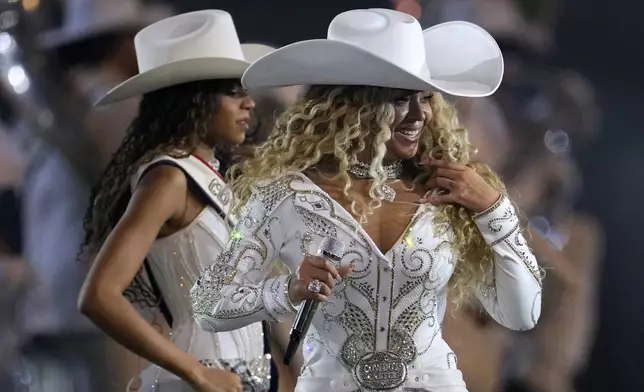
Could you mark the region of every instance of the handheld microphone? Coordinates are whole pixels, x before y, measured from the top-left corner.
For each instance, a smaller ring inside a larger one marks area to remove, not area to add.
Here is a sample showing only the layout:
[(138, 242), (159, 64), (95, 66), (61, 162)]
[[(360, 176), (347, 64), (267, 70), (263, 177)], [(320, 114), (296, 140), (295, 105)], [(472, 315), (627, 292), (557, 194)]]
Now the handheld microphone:
[[(288, 345), (284, 355), (284, 364), (289, 365), (292, 358), (300, 344), (301, 340), (305, 335), (312, 321), (319, 302), (314, 300), (303, 300), (298, 310), (290, 332), (290, 337)], [(339, 263), (344, 253), (345, 244), (343, 242), (331, 237), (325, 237), (321, 242), (318, 251), (318, 256), (333, 262)]]

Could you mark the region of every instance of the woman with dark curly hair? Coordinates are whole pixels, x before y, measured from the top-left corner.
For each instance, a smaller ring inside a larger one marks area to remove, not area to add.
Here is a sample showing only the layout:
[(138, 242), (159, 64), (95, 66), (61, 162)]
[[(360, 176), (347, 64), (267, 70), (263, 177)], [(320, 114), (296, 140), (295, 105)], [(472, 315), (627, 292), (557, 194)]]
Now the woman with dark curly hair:
[[(109, 91), (98, 103), (103, 105), (143, 93), (138, 116), (131, 125), (127, 135), (91, 195), (91, 205), (85, 218), (85, 237), (83, 253), (95, 258), (79, 299), (80, 310), (116, 341), (153, 364), (142, 372), (138, 381), (138, 390), (174, 391), (263, 391), (268, 389), (269, 360), (263, 353), (262, 325), (258, 323), (230, 332), (214, 334), (201, 331), (192, 320), (187, 292), (203, 269), (223, 248), (235, 219), (228, 212), (231, 196), (219, 172), (219, 153), (243, 142), (249, 126), (250, 112), (255, 104), (238, 80), (249, 64), (242, 51), (231, 16), (224, 11), (206, 10), (175, 16), (156, 23), (138, 33), (135, 39), (140, 74)], [(172, 330), (169, 339), (150, 325), (137, 311), (133, 304), (160, 308)]]

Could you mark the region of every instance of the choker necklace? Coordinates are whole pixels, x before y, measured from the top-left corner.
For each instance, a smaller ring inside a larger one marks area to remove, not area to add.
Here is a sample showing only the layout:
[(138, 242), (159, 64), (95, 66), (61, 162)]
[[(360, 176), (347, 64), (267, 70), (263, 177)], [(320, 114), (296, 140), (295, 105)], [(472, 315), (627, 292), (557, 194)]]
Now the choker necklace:
[[(370, 165), (362, 162), (359, 162), (355, 164), (348, 167), (348, 172), (354, 175), (355, 177), (363, 179), (372, 179), (370, 172), (369, 174)], [(397, 161), (392, 164), (383, 166), (383, 170), (388, 180), (389, 179), (399, 179), (402, 174), (403, 168), (401, 161)]]
[[(196, 156), (199, 160), (211, 166), (215, 171), (219, 171), (221, 166), (220, 162), (213, 153), (210, 159), (205, 158), (200, 155), (194, 152), (189, 154), (190, 155)], [(175, 154), (185, 156), (186, 152), (183, 152), (185, 151), (179, 149), (175, 149)], [(173, 156), (172, 154), (169, 155)]]
[(214, 170), (219, 171), (220, 169), (220, 162), (213, 154), (213, 157), (209, 160), (207, 160), (207, 162)]
[(220, 169), (220, 161), (218, 159), (214, 158), (208, 162), (216, 171), (219, 171)]
[[(348, 172), (358, 178), (363, 179), (374, 179), (369, 172), (370, 165), (362, 162), (359, 162), (348, 167)], [(402, 161), (397, 161), (392, 164), (383, 166), (383, 170), (387, 179), (398, 179), (401, 177), (403, 170)], [(378, 188), (383, 195), (385, 200), (389, 202), (395, 201), (396, 192), (388, 185), (383, 184)]]

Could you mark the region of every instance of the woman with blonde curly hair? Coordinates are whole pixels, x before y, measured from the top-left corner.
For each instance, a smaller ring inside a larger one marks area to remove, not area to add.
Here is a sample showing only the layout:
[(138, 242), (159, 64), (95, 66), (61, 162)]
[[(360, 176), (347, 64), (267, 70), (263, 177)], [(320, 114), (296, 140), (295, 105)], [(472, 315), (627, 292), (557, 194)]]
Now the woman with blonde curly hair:
[[(503, 58), (494, 40), (478, 26), (463, 22), (450, 22), (422, 31), (416, 19), (394, 10), (372, 9), (347, 11), (331, 21), (327, 39), (299, 42), (280, 49), (252, 64), (241, 79), (249, 89), (304, 84), (313, 86), (278, 119), (274, 132), (251, 159), (232, 169), (232, 182), (240, 219), (223, 254), (206, 270), (191, 291), (194, 315), (201, 328), (213, 331), (229, 330), (261, 320), (289, 320), (304, 299), (320, 302), (303, 342), (304, 365), (295, 391), (411, 391), (460, 392), (467, 391), (452, 351), (442, 338), (441, 329), (448, 290), (459, 300), (475, 294), (498, 322), (514, 330), (532, 329), (540, 314), (540, 270), (521, 233), (516, 213), (499, 178), (486, 166), (469, 163), (473, 149), (452, 108), (437, 90), (456, 96), (483, 97), (497, 90), (503, 74)], [(320, 258), (317, 250), (331, 237), (345, 245), (332, 250), (338, 261)], [(292, 273), (269, 278), (269, 272), (278, 258)]]

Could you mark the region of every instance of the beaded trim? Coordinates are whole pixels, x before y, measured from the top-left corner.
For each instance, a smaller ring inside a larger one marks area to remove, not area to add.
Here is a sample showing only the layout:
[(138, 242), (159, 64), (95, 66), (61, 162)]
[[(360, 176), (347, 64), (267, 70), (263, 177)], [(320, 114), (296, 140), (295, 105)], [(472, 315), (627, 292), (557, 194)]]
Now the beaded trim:
[(512, 235), (515, 231), (519, 229), (520, 227), (519, 223), (518, 222), (510, 231), (498, 239), (489, 244), (490, 246), (494, 246), (502, 242)]
[(505, 197), (501, 192), (501, 194), (495, 203), (491, 204), (493, 205), (489, 207), (488, 208), (481, 212), (477, 213), (471, 215), (472, 219), (477, 219), (485, 216), (489, 214), (499, 207), (501, 205), (505, 198)]

